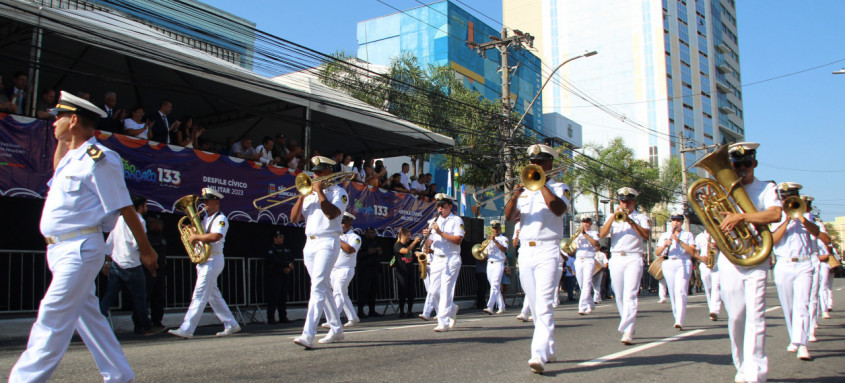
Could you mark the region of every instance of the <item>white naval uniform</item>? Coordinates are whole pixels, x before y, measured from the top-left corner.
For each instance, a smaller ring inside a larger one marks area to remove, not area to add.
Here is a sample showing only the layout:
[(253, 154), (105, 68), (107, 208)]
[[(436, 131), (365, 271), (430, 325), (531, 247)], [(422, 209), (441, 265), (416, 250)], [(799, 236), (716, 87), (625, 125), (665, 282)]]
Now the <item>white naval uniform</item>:
[[(546, 204), (541, 190), (534, 191), (525, 190), (518, 198), (516, 206), (520, 214), (520, 246), (519, 251), (520, 279), (530, 311), (534, 319), (534, 331), (531, 347), (531, 359), (538, 358), (545, 364), (556, 351), (554, 341), (554, 318), (553, 303), (560, 280), (562, 260), (560, 255), (559, 244), (564, 232), (564, 223), (560, 216), (555, 215)], [(564, 192), (568, 190), (567, 184), (549, 180), (546, 184), (554, 195), (562, 199), (568, 208), (571, 204)]]
[[(728, 315), (728, 325), (734, 364), (737, 370), (735, 379), (750, 382), (763, 382), (767, 380), (768, 370), (768, 361), (765, 351), (765, 289), (769, 265), (766, 261), (756, 266), (746, 267), (734, 265), (727, 257), (723, 256), (717, 260), (720, 277), (720, 293)], [(758, 212), (773, 206), (783, 206), (777, 195), (775, 183), (761, 181), (755, 178), (751, 184), (743, 186)]]
[[(634, 333), (638, 302), (638, 293), (643, 271), (643, 239), (627, 221), (625, 222), (612, 222), (610, 231), (611, 243), (610, 251), (609, 268), (611, 276), (611, 286), (614, 291), (617, 308), (621, 318), (618, 331), (622, 333)], [(647, 216), (639, 211), (633, 211), (627, 216), (643, 229), (649, 230), (650, 228)]]
[(820, 292), (820, 279), (821, 263), (818, 256), (827, 254), (827, 251), (820, 239), (816, 239), (816, 245), (813, 249), (813, 253), (810, 255), (813, 268), (813, 274), (811, 279), (811, 283), (809, 299), (809, 312), (810, 318), (809, 331), (810, 335), (815, 335), (815, 329), (818, 325), (819, 315), (821, 311), (819, 302)]
[(306, 242), (303, 251), (304, 262), (310, 277), (311, 283), (310, 296), (302, 336), (311, 343), (316, 335), (318, 323), (321, 315), (325, 311), (331, 334), (343, 334), (339, 318), (338, 310), (331, 296), (330, 276), (340, 251), (340, 237), (343, 233), (341, 223), (343, 215), (348, 203), (348, 196), (344, 189), (336, 185), (323, 190), (327, 200), (339, 209), (341, 213), (333, 219), (329, 219), (320, 208), (320, 202), (315, 191), (303, 199), (302, 208), (302, 214), (306, 222), (305, 232)]
[[(690, 255), (673, 239), (668, 247), (667, 259), (663, 261), (662, 266), (664, 278), (666, 281), (674, 318), (676, 324), (684, 325), (690, 276), (692, 269)], [(693, 234), (682, 229), (678, 235), (680, 242), (690, 246), (695, 246), (695, 240)], [(672, 231), (667, 231), (660, 235), (657, 243), (662, 246), (673, 235)]]
[[(818, 285), (819, 285), (819, 306), (821, 313), (828, 313), (832, 307), (833, 303), (831, 268), (829, 262), (820, 262), (819, 267)], [(826, 246), (819, 242), (820, 254), (827, 254), (831, 257), (835, 256), (829, 253)], [(819, 225), (821, 232), (827, 233), (827, 230), (824, 224)]]
[(201, 318), (207, 303), (209, 303), (217, 317), (224, 324), (225, 330), (239, 326), (222, 296), (217, 284), (218, 277), (222, 272), (225, 266), (223, 251), (226, 236), (229, 226), (226, 216), (220, 211), (212, 215), (204, 217), (202, 224), (207, 233), (217, 233), (223, 235), (220, 240), (209, 244), (211, 248), (211, 255), (206, 262), (196, 265), (197, 279), (191, 302), (180, 328), (184, 333), (193, 334)]
[(426, 265), (426, 276), (423, 280), (424, 286), (426, 290), (426, 298), (424, 303), (423, 310), (421, 314), (426, 317), (431, 317), (431, 314), (434, 310), (434, 308), (439, 306), (439, 294), (432, 288), (431, 283), (431, 261), (429, 253), (429, 261)]
[[(453, 303), (455, 287), (462, 263), (460, 252), (460, 245), (447, 240), (432, 230), (428, 239), (431, 240), (431, 247), (433, 253), (429, 254), (431, 269), (430, 268), (431, 278), (428, 287), (433, 294), (432, 301), (437, 301), (437, 317), (439, 326), (448, 327), (452, 314), (457, 310), (457, 306)], [(446, 217), (438, 216), (435, 222), (442, 232), (446, 234), (463, 237), (465, 233), (463, 221), (458, 215), (451, 213)]]
[[(592, 276), (593, 294), (593, 302), (598, 303), (602, 302), (602, 286), (603, 282), (604, 274), (603, 270), (601, 270)], [(595, 262), (599, 263), (603, 269), (604, 268), (607, 267), (608, 260), (606, 254), (601, 251), (596, 251)]]
[(593, 297), (593, 273), (595, 269), (596, 255), (596, 248), (583, 236), (588, 236), (598, 241), (598, 231), (591, 230), (579, 235), (575, 242), (576, 249), (574, 270), (576, 279), (579, 285), (580, 292), (579, 307), (578, 305), (579, 312), (585, 312), (594, 309), (595, 305)]
[[(712, 270), (708, 268), (706, 262), (700, 262), (699, 267), (707, 301), (710, 313), (718, 315), (721, 309), (720, 286), (720, 282), (717, 264), (715, 262)], [(709, 257), (709, 248), (710, 234), (705, 231), (696, 235), (696, 249), (701, 257)], [(717, 252), (716, 257), (720, 256)]]
[[(807, 346), (810, 327), (810, 315), (809, 310), (810, 296), (815, 265), (812, 260), (815, 254), (816, 240), (804, 226), (797, 220), (788, 219), (783, 213), (781, 220), (775, 227), (786, 224), (786, 231), (780, 241), (774, 245), (773, 252), (777, 259), (774, 269), (775, 281), (787, 328), (791, 343), (797, 346)], [(812, 220), (810, 213), (804, 213), (805, 219)]]
[[(47, 246), (46, 259), (53, 278), (40, 304), (37, 319), (32, 327), (27, 347), (11, 371), (9, 382), (46, 381), (51, 377), (67, 349), (75, 330), (91, 352), (105, 382), (131, 382), (135, 376), (117, 340), (106, 319), (100, 312), (98, 300), (94, 293), (94, 280), (104, 264), (105, 245), (102, 233), (104, 228), (114, 228), (119, 209), (132, 205), (123, 177), (123, 165), (120, 156), (91, 138), (77, 149), (69, 150), (61, 160), (48, 184), (50, 188), (45, 201), (40, 224), (41, 233), (45, 236), (58, 236), (73, 237)], [(97, 162), (87, 152), (92, 145), (104, 154)]]
[[(488, 256), (487, 274), (488, 282), (490, 285), (490, 296), (486, 307), (492, 311), (496, 305), (501, 313), (505, 310), (505, 301), (501, 289), (501, 283), (506, 260), (506, 255), (496, 244), (490, 243), (487, 248)], [(495, 238), (496, 242), (506, 249), (508, 248), (508, 238), (501, 234)]]
[(346, 253), (339, 245), (339, 254), (330, 277), (334, 300), (339, 314), (342, 309), (349, 321), (358, 321), (359, 319), (353, 305), (348, 293), (348, 288), (355, 274), (356, 256), (361, 246), (361, 239), (352, 229), (350, 231), (340, 236), (340, 241), (354, 247), (354, 252)]

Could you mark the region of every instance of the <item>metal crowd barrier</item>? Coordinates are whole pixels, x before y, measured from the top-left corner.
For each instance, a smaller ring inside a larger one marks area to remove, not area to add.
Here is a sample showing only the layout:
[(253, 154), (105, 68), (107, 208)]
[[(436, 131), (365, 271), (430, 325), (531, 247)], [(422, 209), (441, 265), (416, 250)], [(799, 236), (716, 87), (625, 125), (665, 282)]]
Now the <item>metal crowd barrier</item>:
[[(46, 251), (0, 250), (0, 275), (6, 275), (4, 283), (0, 283), (0, 313), (35, 313), (51, 281), (51, 275), (46, 263)], [(264, 295), (265, 285), (264, 258), (225, 257), (225, 267), (218, 280), (218, 285), (224, 298), (229, 305), (238, 309), (251, 307), (256, 310), (267, 302)], [(167, 256), (166, 268), (158, 271), (166, 280), (166, 307), (172, 309), (184, 309), (189, 306), (196, 280), (195, 265), (185, 256)], [(310, 280), (302, 259), (297, 259), (294, 263), (288, 301), (292, 305), (306, 305), (310, 296)], [(381, 263), (378, 278), (377, 302), (392, 305), (398, 301), (398, 291), (393, 269), (386, 263)], [(475, 284), (474, 265), (463, 265), (460, 271), (455, 292), (456, 299), (475, 298)], [(426, 291), (422, 279), (415, 279), (415, 301), (420, 302), (425, 299)], [(519, 281), (517, 273), (512, 273), (509, 296), (513, 298), (519, 291)], [(99, 274), (95, 283), (97, 296), (106, 286), (106, 278)], [(358, 299), (358, 282), (356, 277), (350, 287), (350, 296), (356, 303)], [(124, 297), (120, 294), (120, 298), (113, 309), (119, 310), (124, 308)]]

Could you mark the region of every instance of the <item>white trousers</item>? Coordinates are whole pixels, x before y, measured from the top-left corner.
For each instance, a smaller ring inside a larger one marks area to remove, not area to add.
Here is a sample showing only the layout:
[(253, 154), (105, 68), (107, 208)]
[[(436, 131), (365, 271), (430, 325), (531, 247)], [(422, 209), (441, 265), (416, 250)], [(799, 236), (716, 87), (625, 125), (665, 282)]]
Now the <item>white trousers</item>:
[(43, 382), (49, 379), (59, 364), (76, 330), (90, 351), (105, 382), (131, 382), (135, 376), (116, 338), (105, 317), (101, 314), (93, 282), (103, 266), (105, 247), (102, 235), (95, 233), (47, 246), (47, 264), (52, 273), (52, 280), (40, 304), (37, 319), (32, 327), (27, 347), (11, 371), (9, 382)]
[(345, 313), (348, 320), (354, 321), (359, 319), (353, 305), (348, 293), (348, 288), (354, 276), (355, 272), (354, 267), (343, 267), (339, 268), (334, 268), (331, 273), (330, 277), (335, 306), (337, 307), (338, 315), (341, 310)]
[(820, 294), (819, 282), (820, 274), (820, 263), (813, 261), (813, 274), (811, 280), (809, 299), (809, 305), (810, 325), (809, 329), (810, 334), (815, 334), (815, 326), (818, 326), (819, 315), (821, 311), (819, 302)]
[(775, 281), (787, 328), (791, 343), (797, 346), (807, 345), (810, 325), (809, 305), (814, 266), (811, 261), (795, 262), (786, 262), (778, 259), (774, 269)]
[(580, 288), (579, 312), (583, 312), (588, 309), (592, 310), (595, 306), (592, 295), (593, 289), (593, 273), (595, 266), (595, 258), (578, 258), (575, 262), (575, 276)]
[(684, 325), (691, 268), (689, 259), (667, 259), (663, 261), (662, 267), (664, 278), (666, 282), (672, 308), (674, 319), (676, 324)]
[(765, 299), (765, 292), (769, 263), (765, 262), (754, 267), (737, 267), (725, 257), (719, 257), (717, 262), (720, 275), (721, 291), (721, 297), (728, 315), (728, 326), (731, 344), (732, 356), (737, 372), (735, 379), (751, 382), (766, 382), (768, 372), (768, 361), (765, 351), (765, 332), (766, 328), (765, 313), (766, 306)]
[(560, 295), (558, 289), (562, 282), (562, 276), (566, 274), (564, 274), (564, 263), (563, 258), (559, 256), (558, 259), (557, 269), (555, 279), (557, 282), (556, 288), (554, 294), (553, 304), (553, 308), (556, 308), (559, 304)]
[(551, 355), (555, 354), (554, 335), (554, 319), (553, 300), (557, 292), (560, 276), (559, 266), (561, 259), (558, 246), (554, 244), (533, 247), (522, 245), (519, 250), (520, 280), (525, 293), (525, 297), (534, 319), (534, 332), (531, 345), (531, 358), (538, 358), (546, 363)]
[(217, 284), (217, 278), (222, 272), (225, 265), (223, 254), (214, 254), (205, 262), (196, 266), (197, 274), (197, 279), (191, 303), (180, 327), (180, 330), (190, 334), (193, 334), (201, 318), (207, 303), (210, 304), (218, 319), (224, 324), (225, 330), (238, 325), (227, 304), (223, 298)]
[(660, 301), (664, 301), (667, 299), (668, 293), (667, 282), (665, 276), (665, 271), (664, 273), (664, 278), (659, 280), (658, 282), (659, 286), (658, 291), (658, 296)]
[(331, 333), (336, 334), (343, 332), (340, 322), (337, 307), (332, 299), (330, 280), (331, 272), (339, 254), (340, 241), (338, 237), (323, 237), (314, 239), (308, 239), (303, 250), (304, 263), (309, 274), (311, 282), (310, 296), (302, 336), (311, 342), (316, 335), (320, 317), (325, 312)]
[(432, 298), (437, 300), (438, 304), (437, 315), (439, 326), (448, 326), (451, 315), (457, 308), (454, 304), (454, 292), (462, 261), (459, 253), (447, 255), (446, 257), (435, 256), (431, 256), (431, 276), (430, 287), (436, 296)]
[(831, 270), (829, 264), (825, 262), (820, 263), (819, 282), (819, 297), (820, 307), (822, 312), (829, 312), (833, 305), (832, 285)]
[(439, 288), (434, 288), (431, 284), (432, 277), (431, 276), (431, 265), (429, 262), (426, 267), (426, 276), (423, 280), (426, 291), (426, 297), (423, 308), (422, 314), (425, 316), (430, 317), (433, 310), (437, 307), (439, 303), (437, 291), (439, 291)]
[(490, 296), (487, 305), (488, 309), (492, 310), (497, 306), (499, 311), (505, 311), (505, 302), (502, 294), (501, 287), (502, 276), (504, 271), (504, 261), (487, 261), (487, 276), (490, 287)]
[(611, 276), (611, 286), (614, 292), (617, 308), (621, 318), (618, 331), (622, 333), (631, 332), (635, 332), (635, 324), (638, 305), (638, 293), (643, 271), (643, 262), (641, 256), (634, 254), (623, 256), (619, 254), (614, 254), (609, 261), (609, 269)]
[(602, 302), (602, 285), (604, 273), (603, 270), (593, 276), (592, 275), (593, 295), (593, 302), (596, 303)]
[(706, 266), (703, 262), (699, 264), (699, 268), (701, 275), (702, 283), (704, 287), (706, 298), (710, 313), (719, 314), (721, 309), (720, 284), (720, 279), (718, 269), (714, 264), (714, 270), (712, 270)]

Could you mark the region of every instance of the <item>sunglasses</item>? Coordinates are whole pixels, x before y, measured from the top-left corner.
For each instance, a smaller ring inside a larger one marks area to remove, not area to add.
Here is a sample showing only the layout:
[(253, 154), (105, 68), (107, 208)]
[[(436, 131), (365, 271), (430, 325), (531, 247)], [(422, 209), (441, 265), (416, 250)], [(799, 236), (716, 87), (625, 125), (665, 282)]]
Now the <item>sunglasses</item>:
[(753, 166), (753, 160), (744, 160), (740, 161), (732, 162), (732, 166), (735, 168), (752, 168)]

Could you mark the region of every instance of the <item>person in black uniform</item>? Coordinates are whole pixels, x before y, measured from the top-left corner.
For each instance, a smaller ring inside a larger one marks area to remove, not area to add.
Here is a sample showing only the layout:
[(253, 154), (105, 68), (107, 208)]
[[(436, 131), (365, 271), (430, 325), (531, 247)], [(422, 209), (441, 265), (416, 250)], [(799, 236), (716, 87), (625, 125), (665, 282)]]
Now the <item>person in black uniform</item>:
[[(391, 263), (395, 269), (395, 276), (397, 280), (398, 287), (399, 309), (399, 317), (413, 317), (413, 308), (415, 291), (414, 286), (418, 273), (418, 268), (413, 266), (416, 259), (413, 251), (421, 241), (420, 237), (411, 240), (410, 230), (406, 228), (401, 228), (398, 233), (397, 241), (394, 245), (393, 250), (393, 255), (394, 259)], [(404, 310), (407, 304), (407, 312)]]
[[(268, 324), (287, 323), (291, 322), (286, 315), (286, 305), (290, 272), (294, 269), (293, 259), (293, 255), (290, 249), (284, 246), (284, 234), (279, 231), (276, 231), (273, 238), (273, 243), (268, 251), (266, 262), (266, 287), (265, 294), (267, 298), (267, 312)], [(279, 314), (279, 320), (277, 321), (275, 316), (277, 309)]]
[[(358, 253), (356, 276), (359, 284), (358, 311), (358, 316), (361, 318), (383, 316), (375, 310), (375, 303), (378, 291), (378, 278), (383, 250), (376, 242), (375, 229), (370, 227), (365, 231), (365, 236), (362, 240), (361, 248)], [(369, 306), (369, 315), (365, 315), (363, 309), (365, 306)]]
[(155, 277), (145, 268), (147, 295), (147, 299), (150, 309), (150, 315), (153, 326), (163, 326), (162, 321), (166, 304), (166, 296), (165, 283), (167, 274), (166, 259), (166, 242), (164, 234), (164, 223), (160, 215), (157, 214), (148, 218), (147, 222), (148, 226), (147, 235), (148, 239), (156, 253), (160, 255), (157, 261), (158, 266)]

